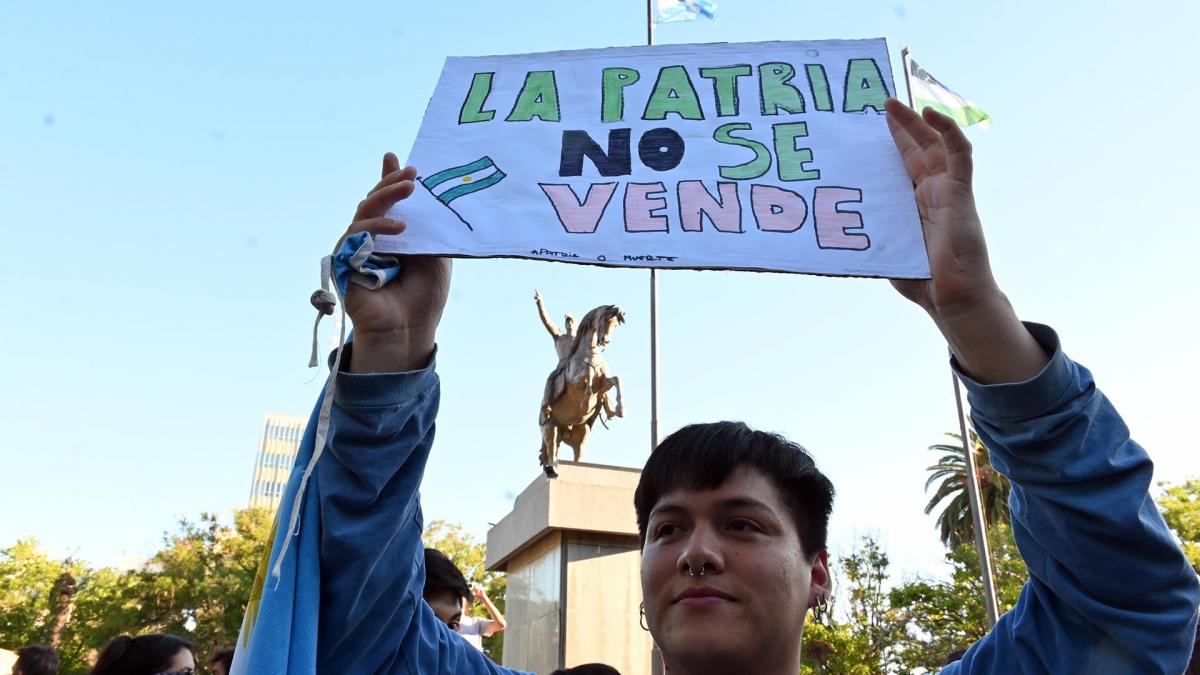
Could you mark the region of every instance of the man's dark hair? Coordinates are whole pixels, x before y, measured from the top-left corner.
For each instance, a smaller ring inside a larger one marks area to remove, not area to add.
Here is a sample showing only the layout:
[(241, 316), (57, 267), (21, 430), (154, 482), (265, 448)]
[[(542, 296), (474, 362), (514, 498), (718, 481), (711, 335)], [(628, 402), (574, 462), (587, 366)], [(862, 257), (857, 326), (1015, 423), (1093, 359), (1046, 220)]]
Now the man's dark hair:
[(51, 647), (42, 645), (30, 645), (17, 649), (18, 658), (14, 664), (14, 671), (23, 675), (57, 675), (59, 671), (59, 661), (56, 653)]
[(753, 430), (743, 423), (726, 421), (685, 426), (663, 440), (651, 454), (643, 470), (634, 498), (640, 542), (644, 546), (649, 515), (663, 495), (677, 489), (696, 491), (717, 489), (739, 467), (754, 467), (775, 484), (791, 514), (805, 554), (810, 560), (826, 547), (828, 525), (835, 490), (828, 478), (818, 470), (814, 461), (805, 449), (777, 434)]
[(135, 637), (122, 635), (110, 641), (102, 651), (90, 675), (151, 675), (165, 671), (175, 656), (182, 650), (194, 651), (191, 643), (177, 636), (166, 634), (148, 634)]
[(552, 672), (551, 675), (620, 675), (620, 672), (608, 665), (599, 663), (593, 663), (589, 664), (584, 664), (569, 668), (561, 669)]
[(440, 551), (432, 548), (425, 548), (424, 555), (426, 574), (423, 595), (426, 599), (435, 597), (445, 593), (449, 593), (464, 600), (470, 605), (472, 598), (472, 594), (463, 574), (449, 557)]
[(231, 668), (235, 652), (235, 648), (231, 646), (226, 646), (216, 649), (208, 661), (208, 665), (221, 664), (224, 668), (225, 673), (229, 672)]

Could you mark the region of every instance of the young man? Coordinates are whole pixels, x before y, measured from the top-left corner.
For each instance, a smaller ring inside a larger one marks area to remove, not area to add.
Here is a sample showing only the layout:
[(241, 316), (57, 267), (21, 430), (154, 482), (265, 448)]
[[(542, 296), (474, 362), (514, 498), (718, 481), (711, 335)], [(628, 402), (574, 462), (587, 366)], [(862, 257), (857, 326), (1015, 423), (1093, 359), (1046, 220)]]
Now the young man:
[[(433, 548), (426, 548), (424, 553), (425, 575), (423, 597), (438, 619), (479, 651), (483, 652), (482, 638), (491, 636), (504, 630), (507, 622), (481, 586), (470, 586), (459, 568), (448, 556)], [(467, 613), (473, 599), (482, 603), (492, 618), (486, 619), (474, 617)]]
[[(1180, 673), (1187, 664), (1200, 596), (1197, 580), (1147, 494), (1152, 465), (1085, 370), (1064, 357), (1052, 329), (1020, 322), (993, 279), (971, 189), (971, 146), (952, 120), (929, 110), (921, 116), (894, 100), (887, 103), (888, 125), (916, 189), (933, 278), (892, 282), (900, 293), (926, 311), (952, 347), (954, 366), (967, 382), (977, 430), (990, 448), (993, 464), (1012, 480), (1012, 529), (1032, 576), (1017, 606), (945, 673)], [(432, 443), (439, 392), (434, 360), (435, 333), (450, 287), (449, 259), (406, 257), (398, 280), (373, 292), (352, 285), (345, 301), (357, 334), (338, 379), (327, 453), (317, 467), (321, 515), (321, 598), (317, 670), (350, 673), (507, 673), (461, 642), (422, 602), (421, 512), (417, 492)], [(663, 442), (647, 463), (637, 494), (638, 523), (644, 540), (642, 574), (646, 620), (671, 675), (738, 673), (793, 675), (798, 672), (806, 610), (823, 602), (831, 587), (824, 536), (833, 490), (798, 445), (739, 425), (722, 423), (684, 428)], [(388, 154), (382, 180), (362, 203), (348, 233), (400, 234), (406, 226), (383, 216), (392, 205), (411, 194), (416, 173)]]

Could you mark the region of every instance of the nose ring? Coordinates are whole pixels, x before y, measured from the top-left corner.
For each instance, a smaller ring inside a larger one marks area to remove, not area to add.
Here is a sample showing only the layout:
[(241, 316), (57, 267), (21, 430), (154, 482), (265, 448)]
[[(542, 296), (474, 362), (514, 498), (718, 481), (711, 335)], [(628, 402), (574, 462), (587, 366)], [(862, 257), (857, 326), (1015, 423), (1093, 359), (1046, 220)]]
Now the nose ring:
[(707, 563), (701, 564), (698, 574), (692, 565), (689, 560), (688, 564), (688, 573), (690, 577), (704, 576), (707, 567)]

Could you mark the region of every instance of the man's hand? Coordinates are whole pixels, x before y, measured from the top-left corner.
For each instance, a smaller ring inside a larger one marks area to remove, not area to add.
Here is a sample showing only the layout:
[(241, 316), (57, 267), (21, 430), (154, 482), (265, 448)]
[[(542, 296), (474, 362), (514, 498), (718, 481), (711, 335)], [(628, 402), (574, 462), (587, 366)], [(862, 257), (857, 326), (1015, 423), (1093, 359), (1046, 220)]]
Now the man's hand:
[[(350, 283), (344, 302), (355, 328), (354, 346), (349, 371), (358, 373), (410, 371), (426, 367), (432, 354), (437, 327), (447, 300), (451, 275), (450, 259), (424, 256), (403, 257), (400, 274), (393, 281), (374, 291)], [(396, 155), (387, 152), (383, 160), (382, 178), (359, 205), (351, 225), (343, 237), (363, 231), (376, 235), (383, 234), (393, 235), (402, 233), (406, 228), (405, 222), (383, 217), (392, 206), (412, 194), (417, 170), (411, 167), (401, 169)]]
[(472, 594), (476, 600), (483, 602), (487, 599), (486, 592), (482, 586), (478, 585), (472, 585), (471, 590)]
[(1031, 378), (1044, 367), (1048, 357), (1019, 320), (993, 278), (983, 234), (973, 195), (971, 145), (953, 119), (927, 108), (920, 115), (893, 98), (886, 103), (888, 125), (914, 187), (925, 238), (932, 278), (927, 280), (892, 280), (892, 284), (900, 293), (926, 310), (941, 330), (964, 369), (983, 383), (1017, 382)]

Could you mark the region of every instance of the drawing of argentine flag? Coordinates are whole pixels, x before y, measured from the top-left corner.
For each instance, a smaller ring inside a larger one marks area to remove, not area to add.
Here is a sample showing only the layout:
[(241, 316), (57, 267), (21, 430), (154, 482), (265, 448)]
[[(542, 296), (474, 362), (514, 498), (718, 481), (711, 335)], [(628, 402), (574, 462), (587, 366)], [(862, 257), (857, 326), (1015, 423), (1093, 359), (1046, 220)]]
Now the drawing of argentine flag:
[(421, 179), (422, 184), (440, 201), (456, 213), (468, 228), (473, 229), (451, 206), (451, 202), (459, 198), (485, 189), (495, 185), (505, 178), (506, 174), (498, 168), (490, 157), (485, 156), (473, 162), (461, 166), (449, 168)]

